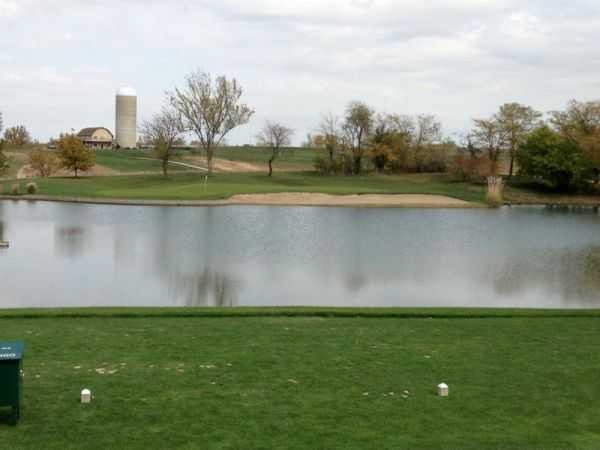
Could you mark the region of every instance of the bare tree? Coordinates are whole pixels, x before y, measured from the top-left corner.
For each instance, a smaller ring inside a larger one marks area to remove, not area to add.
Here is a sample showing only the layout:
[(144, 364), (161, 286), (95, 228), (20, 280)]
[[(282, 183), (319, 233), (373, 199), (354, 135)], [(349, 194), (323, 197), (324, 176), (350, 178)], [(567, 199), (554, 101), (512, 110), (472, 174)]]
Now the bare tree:
[(515, 159), (519, 148), (524, 142), (528, 135), (535, 127), (539, 125), (542, 114), (530, 107), (522, 105), (518, 103), (509, 103), (501, 106), (499, 111), (495, 117), (506, 137), (510, 160), (509, 177), (513, 177)]
[(417, 173), (422, 171), (425, 158), (424, 154), (432, 144), (439, 143), (442, 138), (441, 134), (442, 126), (440, 122), (433, 115), (418, 115), (416, 121), (413, 142), (413, 148)]
[(346, 109), (346, 114), (343, 127), (348, 143), (352, 150), (353, 164), (353, 174), (360, 174), (362, 167), (362, 160), (365, 150), (365, 143), (371, 133), (374, 121), (374, 111), (369, 106), (362, 102), (351, 102)]
[(218, 76), (214, 80), (210, 74), (197, 71), (187, 76), (185, 87), (181, 89), (177, 88), (169, 94), (171, 104), (181, 116), (184, 128), (195, 133), (202, 147), (206, 152), (208, 172), (212, 173), (214, 152), (229, 132), (238, 126), (246, 124), (254, 113), (253, 109), (240, 101), (243, 91), (236, 78), (229, 80), (224, 76)]
[(284, 146), (290, 145), (292, 136), (294, 132), (293, 130), (278, 123), (267, 121), (263, 128), (257, 136), (258, 145), (268, 146), (271, 150), (271, 155), (268, 162), (268, 169), (269, 167), (268, 177), (272, 176), (273, 169), (272, 165), (275, 160), (280, 154)]
[[(0, 175), (2, 175), (8, 170), (9, 166), (8, 159), (4, 153), (3, 152), (4, 141), (1, 137), (0, 140)], [(3, 126), (3, 119), (2, 112), (0, 112), (0, 133), (2, 132)]]
[(341, 139), (340, 134), (339, 119), (331, 113), (322, 115), (318, 130), (319, 134), (315, 138), (315, 143), (323, 147), (328, 152), (330, 163), (332, 163), (336, 152), (340, 144)]
[(151, 120), (144, 121), (140, 129), (144, 141), (152, 145), (157, 157), (161, 160), (163, 173), (165, 177), (168, 175), (168, 165), (174, 151), (174, 146), (181, 140), (181, 136), (184, 131), (181, 118), (178, 112), (173, 107), (165, 106), (160, 113), (155, 115)]
[(498, 161), (507, 143), (507, 137), (506, 132), (496, 118), (490, 119), (474, 119), (474, 128), (471, 134), (474, 144), (486, 152), (490, 161), (490, 175), (496, 175), (498, 170)]
[(13, 146), (18, 147), (22, 147), (27, 144), (31, 143), (31, 137), (25, 126), (21, 125), (17, 125), (6, 129), (4, 133), (4, 138), (7, 144)]

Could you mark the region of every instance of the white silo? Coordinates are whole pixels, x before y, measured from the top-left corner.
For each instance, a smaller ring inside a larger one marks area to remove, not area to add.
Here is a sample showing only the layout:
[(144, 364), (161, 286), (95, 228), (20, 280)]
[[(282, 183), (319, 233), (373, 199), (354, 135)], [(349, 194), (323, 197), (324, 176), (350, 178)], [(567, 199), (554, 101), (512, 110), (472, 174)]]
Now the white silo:
[(117, 91), (116, 100), (116, 124), (115, 129), (116, 133), (115, 137), (116, 143), (120, 148), (135, 148), (137, 145), (137, 100), (136, 91), (130, 87), (122, 87)]

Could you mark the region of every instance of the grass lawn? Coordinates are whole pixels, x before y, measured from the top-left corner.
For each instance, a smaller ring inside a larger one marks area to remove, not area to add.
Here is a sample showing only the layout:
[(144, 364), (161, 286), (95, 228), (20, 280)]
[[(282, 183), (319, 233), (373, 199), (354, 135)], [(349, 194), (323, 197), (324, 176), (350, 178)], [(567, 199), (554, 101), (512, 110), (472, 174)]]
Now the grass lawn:
[[(156, 158), (152, 152), (139, 150), (96, 150), (96, 163), (122, 173), (143, 172), (152, 172), (156, 173), (162, 171), (162, 165), (160, 161), (147, 160), (141, 158)], [(184, 167), (173, 165), (169, 165), (169, 171), (175, 171), (189, 170)]]
[(440, 194), (475, 202), (481, 202), (485, 199), (483, 186), (473, 186), (466, 183), (448, 181), (446, 177), (439, 175), (408, 175), (386, 176), (368, 175), (356, 177), (324, 177), (312, 172), (277, 172), (270, 178), (262, 173), (223, 173), (212, 176), (206, 185), (203, 174), (185, 173), (173, 174), (166, 179), (160, 175), (120, 176), (116, 177), (62, 178), (37, 179), (41, 195), (79, 197), (149, 199), (182, 200), (207, 200), (228, 198), (234, 194), (288, 192), (314, 192), (334, 194), (405, 193), (432, 194)]
[[(294, 449), (503, 448), (600, 448), (600, 337), (597, 312), (562, 318), (556, 312), (546, 316), (516, 312), (513, 317), (495, 318), (496, 312), (454, 314), (421, 312), (422, 318), (393, 316), (393, 310), (382, 310), (389, 318), (361, 317), (311, 317), (308, 310), (298, 316), (263, 316), (235, 317), (240, 311), (230, 310), (231, 317), (194, 317), (191, 310), (136, 314), (129, 310), (129, 317), (77, 312), (71, 317), (51, 317), (52, 313), (8, 312), (0, 314), (0, 340), (26, 340), (23, 417), (17, 428), (0, 423), (3, 448), (46, 449), (82, 448), (91, 449), (118, 448)], [(78, 404), (79, 390), (88, 386), (97, 397), (91, 405)], [(450, 398), (436, 397), (435, 386), (443, 381), (450, 385)]]
[[(262, 164), (266, 165), (271, 155), (270, 149), (258, 147), (226, 147), (217, 149), (216, 158)], [(289, 166), (304, 167), (308, 170), (312, 169), (314, 165), (314, 160), (317, 155), (324, 155), (323, 151), (318, 149), (302, 148), (285, 148), (275, 162), (275, 168)]]

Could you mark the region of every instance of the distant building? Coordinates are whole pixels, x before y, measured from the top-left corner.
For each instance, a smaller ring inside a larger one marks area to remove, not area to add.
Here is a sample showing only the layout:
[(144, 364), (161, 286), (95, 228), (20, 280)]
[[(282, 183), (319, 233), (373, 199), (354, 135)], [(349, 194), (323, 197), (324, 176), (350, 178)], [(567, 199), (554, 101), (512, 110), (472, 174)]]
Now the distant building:
[(112, 148), (113, 144), (114, 137), (112, 133), (107, 128), (101, 127), (95, 127), (91, 128), (85, 128), (80, 131), (77, 135), (78, 138), (82, 140), (85, 146), (89, 148), (101, 149), (106, 148)]

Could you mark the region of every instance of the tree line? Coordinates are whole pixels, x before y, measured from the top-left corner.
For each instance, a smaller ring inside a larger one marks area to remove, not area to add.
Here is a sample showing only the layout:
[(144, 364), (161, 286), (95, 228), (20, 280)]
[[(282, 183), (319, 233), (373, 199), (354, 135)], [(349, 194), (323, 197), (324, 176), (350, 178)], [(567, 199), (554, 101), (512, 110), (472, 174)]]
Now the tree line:
[[(315, 167), (322, 175), (359, 175), (367, 171), (382, 173), (421, 172), (447, 172), (464, 180), (498, 174), (506, 162), (508, 176), (521, 175), (559, 189), (584, 188), (600, 182), (600, 101), (582, 102), (573, 100), (562, 110), (544, 114), (529, 106), (516, 103), (503, 104), (491, 117), (473, 119), (472, 129), (458, 140), (444, 135), (441, 122), (433, 115), (425, 114), (414, 116), (378, 112), (365, 102), (350, 101), (341, 117), (331, 114), (322, 115), (311, 144), (323, 151), (315, 160)], [(236, 79), (196, 71), (187, 76), (183, 85), (166, 93), (163, 108), (149, 120), (143, 121), (140, 132), (144, 141), (151, 144), (167, 176), (169, 160), (186, 133), (192, 133), (206, 156), (206, 164), (209, 175), (213, 170), (216, 151), (231, 131), (249, 122), (256, 111), (242, 101), (243, 89)], [(58, 163), (49, 156), (37, 154), (31, 163), (41, 168), (40, 173), (52, 172), (52, 167), (61, 166), (78, 173), (93, 165), (93, 152), (88, 152), (74, 135), (63, 135), (57, 142)], [(272, 175), (274, 162), (290, 143), (294, 130), (276, 121), (267, 121), (257, 135), (257, 143), (269, 148), (268, 175)], [(5, 130), (2, 142), (21, 147), (32, 140), (25, 127), (17, 126)], [(0, 149), (0, 170), (6, 166), (6, 158)]]
[(350, 102), (341, 118), (332, 114), (322, 115), (316, 135), (310, 137), (313, 145), (324, 150), (324, 155), (316, 157), (315, 168), (324, 175), (358, 175), (366, 169), (384, 173), (419, 172), (447, 172), (465, 179), (498, 175), (503, 163), (507, 163), (506, 173), (510, 178), (517, 174), (535, 180), (557, 189), (584, 188), (599, 182), (600, 166), (600, 101), (590, 102), (571, 101), (563, 111), (553, 111), (545, 115), (531, 107), (517, 103), (504, 103), (492, 117), (473, 119), (472, 129), (457, 141), (443, 135), (441, 122), (433, 115), (410, 116), (398, 114), (378, 113), (364, 102)]

